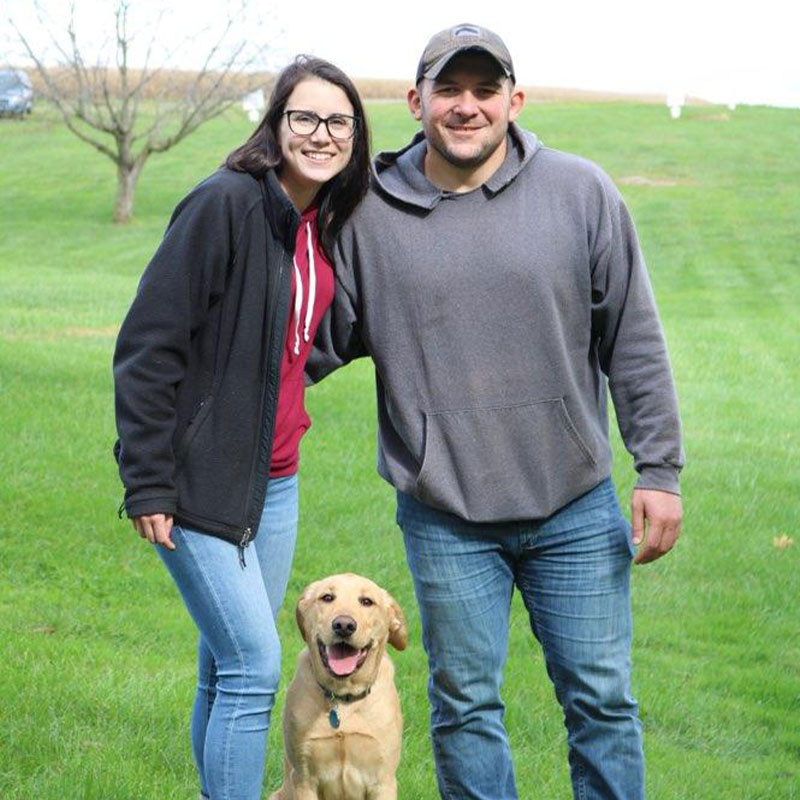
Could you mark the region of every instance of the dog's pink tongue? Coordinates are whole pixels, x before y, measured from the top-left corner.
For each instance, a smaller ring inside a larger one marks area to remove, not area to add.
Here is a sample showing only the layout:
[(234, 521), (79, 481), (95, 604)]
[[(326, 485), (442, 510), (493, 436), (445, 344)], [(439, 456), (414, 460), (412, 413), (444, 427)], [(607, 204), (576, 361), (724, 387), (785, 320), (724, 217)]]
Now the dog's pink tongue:
[(328, 646), (327, 651), (328, 662), (331, 669), (337, 676), (346, 676), (354, 672), (357, 666), (359, 651), (344, 643), (337, 643), (332, 645)]

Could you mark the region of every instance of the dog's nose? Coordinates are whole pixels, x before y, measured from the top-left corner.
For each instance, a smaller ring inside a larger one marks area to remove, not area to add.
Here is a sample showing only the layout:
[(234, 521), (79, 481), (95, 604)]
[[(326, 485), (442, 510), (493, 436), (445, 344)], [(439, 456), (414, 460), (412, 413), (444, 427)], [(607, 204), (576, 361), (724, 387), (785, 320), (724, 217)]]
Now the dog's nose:
[(356, 620), (349, 616), (342, 615), (337, 617), (333, 620), (332, 625), (333, 631), (338, 635), (344, 638), (348, 638), (357, 630), (357, 625)]

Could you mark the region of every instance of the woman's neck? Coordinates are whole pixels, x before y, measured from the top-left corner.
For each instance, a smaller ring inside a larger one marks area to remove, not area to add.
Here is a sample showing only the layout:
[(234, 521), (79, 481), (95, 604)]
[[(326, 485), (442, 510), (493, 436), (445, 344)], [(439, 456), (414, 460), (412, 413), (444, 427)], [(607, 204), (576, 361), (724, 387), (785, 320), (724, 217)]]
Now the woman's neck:
[(281, 186), (293, 205), (302, 213), (311, 205), (315, 199), (320, 187), (312, 185), (313, 186), (298, 185), (294, 182), (287, 180), (279, 174), (278, 179)]

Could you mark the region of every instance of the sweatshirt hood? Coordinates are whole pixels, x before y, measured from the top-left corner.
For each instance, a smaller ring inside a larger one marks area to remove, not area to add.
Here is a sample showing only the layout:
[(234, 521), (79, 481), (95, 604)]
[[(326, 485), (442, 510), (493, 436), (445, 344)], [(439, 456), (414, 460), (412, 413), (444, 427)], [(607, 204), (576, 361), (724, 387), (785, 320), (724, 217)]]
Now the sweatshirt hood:
[[(424, 174), (424, 159), (426, 151), (426, 142), (423, 130), (419, 131), (405, 148), (398, 151), (387, 151), (379, 153), (375, 158), (372, 166), (373, 180), (379, 190), (402, 202), (426, 210), (432, 210), (447, 193), (430, 182)], [(499, 168), (483, 185), (491, 194), (496, 194), (513, 181), (526, 165), (531, 161), (542, 146), (536, 135), (518, 127), (515, 123), (510, 123), (507, 137), (507, 151), (505, 160)]]

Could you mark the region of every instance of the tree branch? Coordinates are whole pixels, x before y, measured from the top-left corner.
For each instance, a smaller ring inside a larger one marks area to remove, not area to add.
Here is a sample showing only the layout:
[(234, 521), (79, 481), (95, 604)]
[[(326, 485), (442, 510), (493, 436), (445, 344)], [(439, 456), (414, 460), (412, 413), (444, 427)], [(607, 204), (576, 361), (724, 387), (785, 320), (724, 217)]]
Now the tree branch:
[[(99, 54), (88, 51), (79, 36), (79, 4), (87, 0), (71, 0), (63, 27), (58, 36), (40, 1), (34, 0), (40, 27), (46, 34), (51, 49), (63, 66), (49, 66), (46, 52), (35, 49), (32, 40), (10, 19), (11, 25), (44, 86), (44, 93), (58, 110), (68, 129), (78, 138), (113, 161), (126, 174), (117, 176), (131, 192), (140, 171), (151, 154), (168, 150), (209, 120), (226, 111), (257, 83), (248, 71), (265, 50), (263, 46), (251, 52), (246, 41), (253, 38), (252, 28), (243, 32), (240, 40), (233, 42), (236, 23), (241, 23), (251, 0), (244, 0), (237, 9), (239, 16), (229, 15), (219, 30), (214, 29), (200, 68), (191, 78), (176, 101), (163, 105), (159, 102), (157, 81), (165, 76), (171, 62), (183, 45), (196, 42), (199, 36), (187, 33), (181, 44), (164, 48), (159, 30), (166, 11), (161, 9), (154, 24), (131, 24), (131, 14), (136, 7), (130, 0), (115, 0), (114, 22)], [(130, 66), (140, 36), (146, 44), (143, 65), (138, 71)], [(159, 64), (153, 64), (157, 50), (160, 56)], [(173, 77), (169, 76), (162, 82), (166, 87)], [(153, 97), (153, 109), (147, 103), (148, 97)]]

